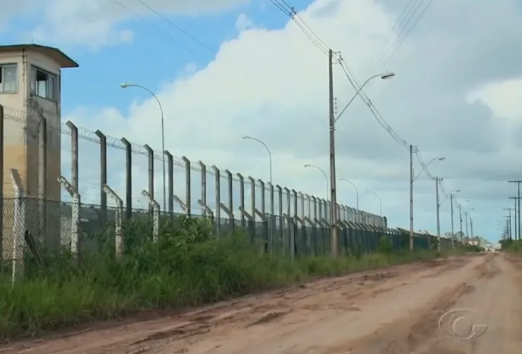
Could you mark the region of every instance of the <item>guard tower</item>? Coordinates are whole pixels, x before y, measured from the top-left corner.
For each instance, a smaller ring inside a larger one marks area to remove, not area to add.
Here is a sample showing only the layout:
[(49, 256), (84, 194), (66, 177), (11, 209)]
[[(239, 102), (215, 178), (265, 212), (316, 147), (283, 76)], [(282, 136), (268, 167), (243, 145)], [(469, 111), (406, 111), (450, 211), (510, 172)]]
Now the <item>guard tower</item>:
[[(57, 48), (32, 44), (0, 45), (0, 103), (4, 108), (4, 173), (3, 184), (4, 202), (4, 215), (3, 240), (2, 244), (4, 251), (10, 230), (5, 229), (12, 225), (12, 220), (6, 220), (13, 213), (9, 211), (9, 198), (14, 197), (15, 191), (11, 177), (11, 169), (18, 170), (23, 190), (27, 198), (41, 198), (44, 194), (46, 200), (59, 203), (61, 199), (61, 187), (57, 180), (61, 172), (61, 69), (66, 68), (75, 68), (79, 65)], [(41, 161), (39, 147), (42, 142), (40, 130), (44, 118), (46, 123), (46, 167), (44, 183), (40, 177)], [(26, 207), (28, 224), (33, 220), (38, 220), (38, 207), (28, 204), (37, 204), (30, 200)], [(53, 211), (49, 210), (46, 217), (48, 225), (58, 222), (59, 216)], [(35, 225), (26, 225), (30, 229), (34, 229)]]

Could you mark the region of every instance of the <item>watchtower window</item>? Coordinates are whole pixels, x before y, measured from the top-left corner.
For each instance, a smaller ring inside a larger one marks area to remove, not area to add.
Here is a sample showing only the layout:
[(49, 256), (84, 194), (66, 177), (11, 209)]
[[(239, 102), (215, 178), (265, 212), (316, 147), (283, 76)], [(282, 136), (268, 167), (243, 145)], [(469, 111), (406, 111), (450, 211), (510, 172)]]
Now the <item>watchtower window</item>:
[(0, 64), (0, 93), (16, 93), (18, 88), (17, 73), (17, 64)]
[(31, 71), (31, 90), (32, 94), (49, 100), (56, 101), (58, 92), (57, 91), (57, 76), (41, 69), (32, 66)]

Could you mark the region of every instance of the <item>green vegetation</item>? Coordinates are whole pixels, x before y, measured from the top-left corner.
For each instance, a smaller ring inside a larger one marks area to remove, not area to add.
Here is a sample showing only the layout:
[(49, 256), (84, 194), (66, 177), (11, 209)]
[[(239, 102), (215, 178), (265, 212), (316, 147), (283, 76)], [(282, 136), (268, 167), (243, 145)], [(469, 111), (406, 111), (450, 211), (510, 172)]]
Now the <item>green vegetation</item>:
[(150, 309), (193, 306), (254, 292), (310, 280), (315, 277), (336, 276), (347, 273), (415, 261), (432, 259), (439, 256), (434, 250), (410, 252), (406, 250), (395, 251), (386, 236), (381, 237), (376, 254), (362, 254), (360, 246), (356, 245), (351, 257), (340, 257), (336, 260), (326, 257), (297, 257), (293, 263), (283, 255), (268, 255), (261, 251), (263, 247), (251, 243), (245, 235), (240, 233), (216, 241), (213, 235), (213, 226), (207, 220), (183, 217), (162, 221), (158, 243), (150, 242), (151, 225), (149, 221), (133, 221), (125, 226), (126, 251), (121, 259), (114, 259), (114, 233), (109, 231), (92, 235), (82, 247), (81, 260), (76, 260), (66, 250), (54, 255), (44, 251), (40, 260), (29, 251), (26, 255), (24, 281), (11, 286), (8, 268), (0, 272), (0, 335), (6, 337), (35, 333), (95, 320), (114, 318)]
[(522, 240), (514, 240), (510, 238), (499, 241), (502, 250), (505, 251), (509, 252), (522, 254)]

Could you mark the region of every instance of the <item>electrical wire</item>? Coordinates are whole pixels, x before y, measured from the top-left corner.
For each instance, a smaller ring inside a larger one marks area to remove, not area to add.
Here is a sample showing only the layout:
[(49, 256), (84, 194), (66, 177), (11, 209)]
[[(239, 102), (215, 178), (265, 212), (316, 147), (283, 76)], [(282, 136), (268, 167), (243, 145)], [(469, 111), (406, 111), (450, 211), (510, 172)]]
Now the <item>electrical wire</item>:
[(391, 126), (386, 121), (375, 106), (362, 89), (360, 85), (346, 64), (342, 57), (339, 62), (348, 80), (356, 92), (359, 92), (358, 96), (367, 106), (378, 123), (390, 136), (395, 142), (404, 147), (409, 149), (409, 144), (396, 133)]
[[(178, 31), (193, 41), (211, 54), (217, 55), (217, 51), (213, 49), (202, 41), (164, 15), (156, 9), (140, 0), (134, 0), (139, 3)], [(149, 25), (159, 33), (163, 35), (178, 45), (190, 52), (196, 54), (194, 50), (186, 46), (170, 34), (163, 31), (153, 23), (147, 20), (142, 16), (118, 0), (111, 0), (132, 14), (141, 21)], [(302, 112), (317, 119), (323, 119), (319, 115), (315, 114), (300, 106), (292, 103), (287, 103)]]
[(416, 26), (420, 20), (424, 15), (430, 6), (433, 2), (433, 0), (428, 0), (427, 4), (423, 9), (419, 15), (415, 20), (413, 24), (407, 31), (404, 36), (400, 39), (396, 47), (395, 48), (388, 57), (383, 63), (381, 67), (382, 68), (384, 68), (401, 46), (412, 31)]
[(216, 50), (211, 48), (190, 33), (179, 26), (155, 9), (141, 0), (134, 0), (136, 1), (154, 13), (159, 17), (161, 18), (170, 25), (172, 26), (177, 30), (198, 44), (212, 54), (217, 54)]
[[(416, 26), (432, 4), (433, 0), (410, 0), (398, 18), (380, 51), (369, 67), (368, 72), (371, 72), (378, 67), (382, 70), (395, 54)], [(412, 25), (409, 27), (407, 26), (413, 21)], [(377, 64), (382, 63), (380, 66)]]
[(289, 5), (285, 0), (269, 0), (273, 5), (290, 18), (293, 22), (309, 40), (319, 51), (325, 55), (329, 55), (330, 47), (309, 27), (299, 14), (295, 11), (294, 7)]
[(414, 4), (417, 0), (409, 0), (409, 1), (395, 22), (390, 32), (386, 37), (382, 47), (376, 56), (370, 63), (365, 71), (366, 74), (370, 73), (375, 67), (385, 54), (388, 49), (393, 43), (393, 39), (396, 35), (402, 31), (402, 27), (407, 17), (410, 12), (411, 8), (410, 6)]
[(173, 42), (178, 46), (183, 48), (192, 54), (197, 55), (195, 51), (190, 48), (182, 43), (177, 39), (173, 36), (166, 32), (161, 29), (152, 22), (147, 20), (141, 15), (135, 11), (131, 9), (118, 0), (111, 0), (115, 3), (121, 7), (135, 16), (139, 20), (145, 24), (149, 25), (153, 29), (158, 33), (162, 35)]
[[(390, 125), (386, 122), (370, 99), (366, 95), (362, 89), (355, 76), (351, 71), (340, 54), (337, 59), (343, 70), (348, 80), (356, 92), (359, 92), (360, 97), (370, 110), (376, 120), (383, 129), (387, 131), (394, 141), (405, 147), (409, 147), (409, 144), (396, 133)], [(295, 10), (293, 6), (289, 5), (286, 0), (270, 0), (272, 4), (273, 4), (286, 15), (290, 17), (294, 23), (296, 23), (301, 30), (310, 40), (316, 47), (324, 53), (331, 50), (323, 40), (312, 30)]]

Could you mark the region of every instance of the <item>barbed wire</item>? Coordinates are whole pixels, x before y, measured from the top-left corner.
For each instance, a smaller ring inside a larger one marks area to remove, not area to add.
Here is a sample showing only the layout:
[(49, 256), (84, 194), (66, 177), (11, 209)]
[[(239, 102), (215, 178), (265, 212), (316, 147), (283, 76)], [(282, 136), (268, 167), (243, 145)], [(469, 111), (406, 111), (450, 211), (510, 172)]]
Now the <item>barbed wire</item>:
[[(99, 133), (103, 133), (106, 139), (107, 146), (109, 146), (124, 151), (126, 150), (126, 145), (122, 140), (110, 135), (107, 135), (100, 131), (94, 131), (74, 125), (77, 130), (79, 139), (95, 143), (100, 145)], [(26, 129), (38, 128), (38, 124), (29, 124), (28, 119), (34, 119), (33, 123), (37, 123), (36, 115), (29, 115), (25, 112), (8, 107), (4, 107), (4, 119), (17, 122), (24, 125)], [(62, 122), (58, 125), (49, 125), (48, 128), (55, 129), (62, 135), (71, 136), (72, 132), (71, 128), (67, 125), (67, 122)], [(148, 152), (144, 145), (126, 140), (130, 143), (132, 153), (148, 157)], [(287, 195), (292, 195), (295, 190), (282, 188), (282, 192), (285, 197), (283, 199), (283, 205), (287, 206)], [(186, 166), (185, 161), (181, 158), (173, 156), (173, 164), (185, 168)], [(308, 194), (302, 192), (296, 191), (296, 196), (300, 203), (305, 199)], [(190, 163), (190, 169), (197, 172), (201, 172), (201, 167), (199, 163)], [(252, 186), (249, 176), (245, 176), (243, 181), (246, 187)], [(154, 159), (162, 161), (164, 156), (154, 151)], [(259, 190), (262, 186), (258, 179), (254, 179), (254, 186)], [(264, 192), (271, 192), (270, 184), (265, 182), (264, 185)], [(239, 178), (236, 174), (232, 174), (232, 178), (233, 182), (240, 182)], [(207, 168), (206, 173), (215, 176), (213, 168)], [(228, 181), (228, 176), (222, 172), (219, 178)], [(96, 193), (92, 190), (88, 190), (86, 193), (94, 196)], [(375, 214), (365, 212), (369, 217), (379, 217)], [(91, 186), (95, 185), (91, 182), (80, 182), (84, 185), (86, 184)], [(140, 198), (134, 198), (133, 201), (141, 202)], [(250, 194), (247, 187), (244, 194)], [(31, 131), (30, 133), (34, 134), (38, 131)], [(260, 195), (256, 193), (256, 199)], [(227, 189), (228, 185), (223, 185)], [(293, 202), (290, 204), (292, 208)]]

